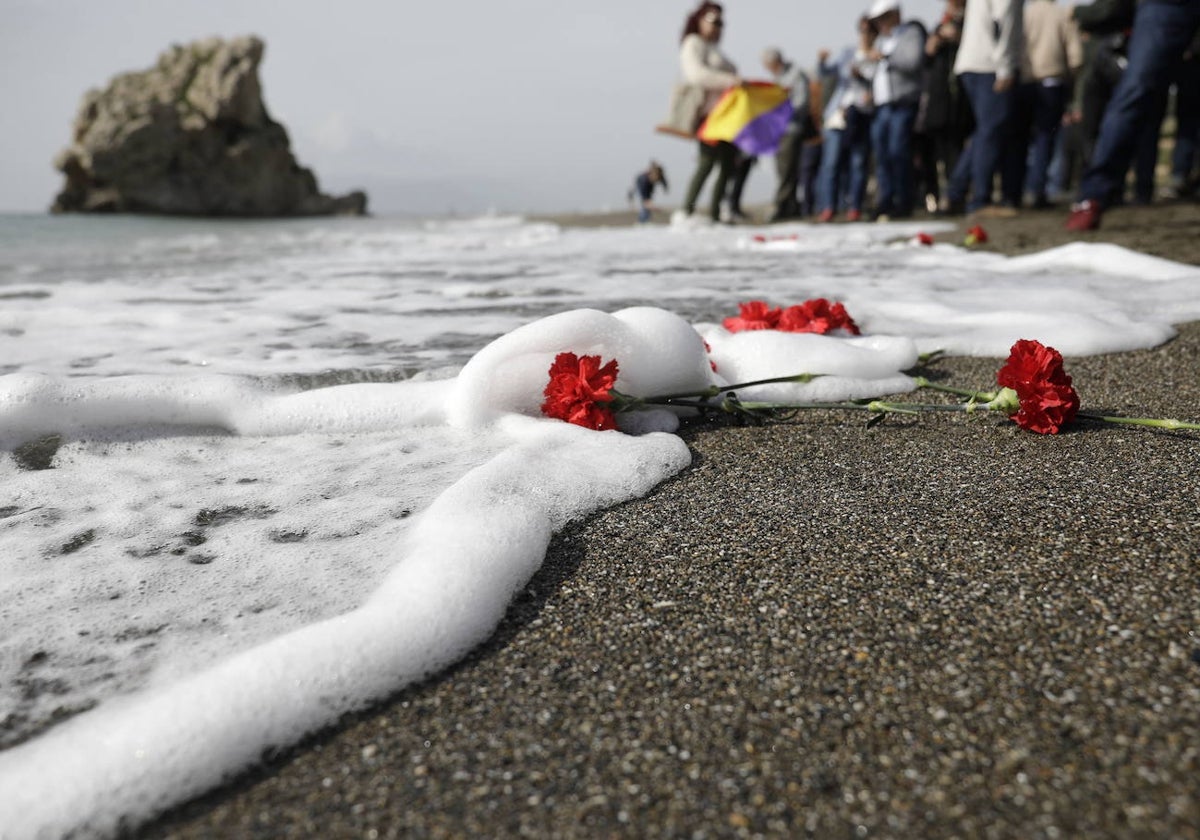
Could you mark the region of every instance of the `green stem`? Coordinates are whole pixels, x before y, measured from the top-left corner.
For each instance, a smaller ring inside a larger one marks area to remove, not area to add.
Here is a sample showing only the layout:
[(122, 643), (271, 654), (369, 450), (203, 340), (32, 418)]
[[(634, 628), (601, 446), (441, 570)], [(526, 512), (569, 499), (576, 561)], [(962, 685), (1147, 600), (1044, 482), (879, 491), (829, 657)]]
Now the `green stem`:
[(932, 382), (923, 377), (913, 377), (916, 389), (924, 388), (959, 396), (963, 396), (983, 402), (989, 402), (996, 397), (996, 392), (984, 392), (957, 388)]
[(642, 398), (628, 398), (642, 401), (647, 404), (668, 404), (661, 401), (666, 401), (687, 398), (709, 398), (731, 391), (762, 385), (784, 383), (807, 383), (825, 374), (800, 373), (793, 375), (769, 378), (723, 386), (714, 386), (698, 391), (693, 391)]
[(1195, 423), (1170, 419), (1146, 418), (1136, 418), (1098, 415), (1089, 413), (1080, 412), (1075, 416), (1079, 418), (1121, 425), (1129, 425), (1144, 426), (1172, 430), (1182, 430), (1187, 429), (1200, 430), (1200, 423)]

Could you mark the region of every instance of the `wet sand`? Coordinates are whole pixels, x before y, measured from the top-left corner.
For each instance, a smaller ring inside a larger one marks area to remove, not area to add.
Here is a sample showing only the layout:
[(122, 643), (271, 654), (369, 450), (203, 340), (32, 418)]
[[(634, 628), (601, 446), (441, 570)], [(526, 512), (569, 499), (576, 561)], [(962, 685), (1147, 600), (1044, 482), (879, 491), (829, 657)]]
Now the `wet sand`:
[[(949, 415), (892, 418), (868, 431), (859, 416), (810, 411), (793, 424), (751, 428), (699, 423), (686, 431), (694, 465), (647, 497), (576, 523), (554, 539), (543, 568), (514, 604), (493, 639), (452, 670), (324, 733), (139, 832), (145, 837), (751, 837), (1198, 837), (1200, 826), (1200, 435), (1083, 424), (1058, 437), (1033, 436), (996, 417)], [(1153, 350), (1066, 360), (1087, 411), (1200, 419), (1200, 324), (1187, 324), (1176, 339)], [(1182, 206), (1113, 212), (1097, 238), (1200, 264), (1200, 210)], [(987, 223), (993, 248), (1014, 252), (1063, 242), (1060, 212)], [(927, 374), (964, 387), (990, 387), (1000, 360), (951, 358), (934, 363)]]

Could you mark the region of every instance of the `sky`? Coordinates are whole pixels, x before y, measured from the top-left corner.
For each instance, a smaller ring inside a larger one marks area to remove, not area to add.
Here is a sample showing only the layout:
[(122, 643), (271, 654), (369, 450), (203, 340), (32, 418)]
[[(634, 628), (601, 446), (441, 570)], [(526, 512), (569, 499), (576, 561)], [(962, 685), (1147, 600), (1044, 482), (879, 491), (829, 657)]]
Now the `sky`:
[[(289, 130), (295, 156), (316, 173), (323, 192), (367, 190), (372, 212), (434, 215), (494, 212), (571, 212), (622, 208), (633, 176), (653, 158), (664, 163), (672, 189), (666, 200), (679, 200), (695, 163), (695, 145), (652, 131), (663, 118), (677, 72), (679, 31), (695, 0), (610, 0), (603, 4), (564, 0), (402, 2), (290, 0), (0, 0), (0, 107), (6, 130), (0, 133), (0, 212), (42, 212), (63, 183), (52, 159), (68, 142), (81, 96), (121, 72), (146, 69), (168, 46), (210, 36), (259, 35), (268, 45), (260, 73), (268, 111)], [(759, 56), (770, 45), (810, 67), (819, 48), (838, 49), (851, 43), (856, 19), (868, 0), (728, 0), (723, 48), (746, 78), (763, 77)], [(774, 173), (768, 164), (751, 175), (746, 200), (763, 200), (774, 186)], [(908, 0), (903, 14), (930, 22), (943, 8), (941, 0)]]

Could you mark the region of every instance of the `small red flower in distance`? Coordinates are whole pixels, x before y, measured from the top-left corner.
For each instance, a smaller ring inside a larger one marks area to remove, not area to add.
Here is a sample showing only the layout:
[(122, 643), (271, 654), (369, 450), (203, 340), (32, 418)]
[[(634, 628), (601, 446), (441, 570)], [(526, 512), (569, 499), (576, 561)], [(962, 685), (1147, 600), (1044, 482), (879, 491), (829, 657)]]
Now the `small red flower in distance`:
[(613, 360), (602, 366), (600, 355), (578, 356), (570, 351), (557, 354), (549, 370), (549, 381), (544, 390), (545, 399), (540, 409), (544, 415), (595, 430), (610, 430), (616, 428), (615, 416), (609, 405), (612, 400), (611, 391), (618, 375), (618, 362)]
[(723, 322), (724, 328), (731, 332), (735, 332), (751, 330), (777, 329), (782, 310), (777, 308), (771, 309), (765, 302), (756, 300), (739, 304), (739, 316), (726, 318)]
[(965, 241), (966, 245), (982, 244), (987, 242), (989, 238), (985, 229), (980, 225), (976, 225), (968, 229)]
[(1080, 405), (1080, 400), (1072, 385), (1072, 380), (1063, 367), (1063, 358), (1059, 352), (1034, 340), (1020, 339), (1012, 346), (1008, 359), (997, 375), (998, 385), (1015, 390), (1019, 401), (1019, 408), (1013, 418), (1022, 428), (1041, 434), (1054, 434), (1074, 420)]
[(791, 306), (784, 310), (779, 320), (778, 330), (790, 332), (803, 332), (824, 334), (840, 328), (854, 335), (860, 334), (859, 328), (847, 312), (843, 304), (839, 302), (831, 304), (827, 299), (818, 298), (806, 301), (801, 304)]
[(934, 240), (932, 236), (924, 232), (918, 232), (914, 238), (915, 242), (923, 246), (931, 246), (934, 244)]

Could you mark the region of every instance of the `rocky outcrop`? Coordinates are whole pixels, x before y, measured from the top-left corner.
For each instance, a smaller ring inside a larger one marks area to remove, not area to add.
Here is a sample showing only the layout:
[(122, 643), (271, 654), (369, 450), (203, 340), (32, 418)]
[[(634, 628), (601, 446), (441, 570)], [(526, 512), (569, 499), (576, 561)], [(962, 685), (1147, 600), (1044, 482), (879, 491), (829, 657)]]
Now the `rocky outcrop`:
[(126, 212), (214, 216), (364, 215), (367, 197), (360, 191), (339, 198), (321, 194), (314, 173), (300, 166), (292, 155), (286, 129), (270, 118), (264, 105), (258, 72), (265, 45), (256, 37), (244, 37), (231, 40), (210, 39), (168, 49), (151, 69), (116, 76), (105, 89), (86, 93), (74, 124), (73, 142), (54, 161), (67, 179), (52, 212)]

